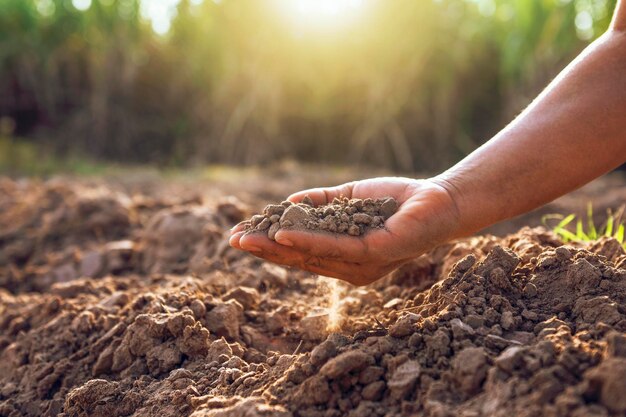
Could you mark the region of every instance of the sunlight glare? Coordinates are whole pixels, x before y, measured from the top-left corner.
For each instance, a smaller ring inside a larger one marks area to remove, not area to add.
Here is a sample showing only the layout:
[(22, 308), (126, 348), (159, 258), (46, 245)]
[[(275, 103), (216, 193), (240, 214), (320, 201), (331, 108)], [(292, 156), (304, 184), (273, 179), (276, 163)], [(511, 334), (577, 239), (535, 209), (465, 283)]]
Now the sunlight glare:
[(298, 29), (329, 29), (343, 26), (351, 22), (363, 7), (365, 0), (275, 0), (276, 6), (288, 21)]
[(158, 35), (165, 35), (170, 29), (172, 20), (175, 16), (177, 11), (177, 7), (180, 0), (142, 0), (140, 4), (141, 6), (141, 13), (144, 18), (150, 21), (153, 29)]
[(90, 0), (72, 0), (72, 3), (75, 8), (80, 11), (85, 11), (90, 8), (92, 1)]

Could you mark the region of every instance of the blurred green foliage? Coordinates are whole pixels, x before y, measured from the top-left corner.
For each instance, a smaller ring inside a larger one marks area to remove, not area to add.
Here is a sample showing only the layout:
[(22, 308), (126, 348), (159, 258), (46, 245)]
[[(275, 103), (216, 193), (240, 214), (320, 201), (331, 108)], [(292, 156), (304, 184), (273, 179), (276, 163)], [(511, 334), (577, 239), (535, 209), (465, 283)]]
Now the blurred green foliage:
[(213, 163), (264, 164), (284, 158), (333, 163), (364, 163), (406, 170), (437, 170), (447, 167), (490, 137), (526, 105), (555, 74), (592, 39), (602, 33), (609, 23), (615, 0), (365, 0), (344, 24), (316, 27), (285, 13), (286, 2), (299, 0), (181, 0), (177, 4), (169, 32), (157, 35), (141, 12), (141, 0), (83, 0), (80, 11), (73, 0), (0, 0), (0, 117), (4, 117), (5, 132), (0, 132), (3, 156), (0, 165), (15, 161), (10, 152), (85, 156), (96, 160), (177, 165)]

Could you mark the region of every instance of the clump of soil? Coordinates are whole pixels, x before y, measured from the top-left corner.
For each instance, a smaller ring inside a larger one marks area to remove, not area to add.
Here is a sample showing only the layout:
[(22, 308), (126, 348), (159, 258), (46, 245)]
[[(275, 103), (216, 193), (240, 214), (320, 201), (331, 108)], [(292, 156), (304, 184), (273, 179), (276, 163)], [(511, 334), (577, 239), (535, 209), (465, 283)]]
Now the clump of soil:
[[(273, 265), (227, 247), (228, 229), (242, 213), (236, 203), (203, 205), (195, 201), (161, 204), (149, 209), (131, 202), (127, 209), (136, 215), (123, 230), (94, 237), (84, 227), (67, 227), (62, 243), (47, 239), (49, 229), (41, 229), (41, 243), (24, 258), (7, 257), (0, 265), (0, 274), (10, 285), (0, 290), (0, 416), (40, 416), (279, 417), (512, 416), (625, 416), (626, 408), (626, 254), (618, 241), (606, 238), (584, 245), (566, 245), (545, 229), (524, 229), (506, 237), (480, 236), (446, 244), (404, 266), (389, 277), (363, 289), (341, 284), (322, 286), (318, 276)], [(42, 220), (35, 210), (24, 219), (24, 230), (12, 225), (2, 243), (14, 247), (39, 236), (36, 227)], [(70, 263), (75, 271), (38, 288), (37, 271), (57, 268), (59, 260)], [(0, 197), (0, 204), (15, 208), (34, 197), (28, 193), (46, 194), (46, 184)], [(68, 202), (51, 205), (79, 215)], [(75, 184), (65, 184), (68, 195), (76, 195)], [(99, 264), (87, 248), (105, 256)]]
[(280, 204), (272, 204), (265, 207), (262, 214), (254, 215), (246, 224), (246, 229), (250, 232), (265, 232), (270, 239), (274, 240), (276, 233), (281, 229), (304, 229), (357, 236), (362, 235), (371, 229), (383, 228), (385, 221), (397, 211), (398, 203), (394, 198), (374, 199), (359, 199), (335, 198), (332, 203), (316, 207), (308, 195), (299, 203), (295, 204), (289, 201), (285, 201)]
[(46, 291), (55, 283), (68, 282), (83, 277), (101, 278), (109, 274), (120, 275), (135, 273), (203, 272), (225, 259), (230, 263), (241, 259), (241, 254), (229, 248), (224, 239), (228, 228), (242, 220), (247, 214), (240, 203), (232, 199), (220, 199), (204, 206), (199, 199), (175, 199), (170, 196), (157, 200), (141, 194), (130, 195), (101, 185), (96, 186), (52, 180), (42, 183), (38, 181), (15, 181), (5, 180), (0, 184), (0, 286), (14, 293), (29, 291)]

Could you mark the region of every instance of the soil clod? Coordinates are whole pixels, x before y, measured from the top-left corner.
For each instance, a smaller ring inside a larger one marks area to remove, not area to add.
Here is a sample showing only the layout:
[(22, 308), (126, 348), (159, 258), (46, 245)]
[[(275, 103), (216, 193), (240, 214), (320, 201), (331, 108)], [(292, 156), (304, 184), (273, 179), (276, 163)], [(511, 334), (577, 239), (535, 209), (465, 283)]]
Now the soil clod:
[(331, 204), (315, 207), (311, 198), (307, 194), (299, 204), (293, 204), (287, 200), (279, 205), (273, 204), (265, 207), (262, 214), (252, 216), (247, 225), (247, 232), (266, 232), (269, 238), (274, 240), (276, 234), (281, 228), (317, 231), (324, 231), (332, 233), (345, 234), (357, 237), (362, 235), (373, 229), (383, 228), (385, 221), (393, 215), (398, 209), (398, 202), (392, 198), (360, 200), (360, 199), (335, 198)]

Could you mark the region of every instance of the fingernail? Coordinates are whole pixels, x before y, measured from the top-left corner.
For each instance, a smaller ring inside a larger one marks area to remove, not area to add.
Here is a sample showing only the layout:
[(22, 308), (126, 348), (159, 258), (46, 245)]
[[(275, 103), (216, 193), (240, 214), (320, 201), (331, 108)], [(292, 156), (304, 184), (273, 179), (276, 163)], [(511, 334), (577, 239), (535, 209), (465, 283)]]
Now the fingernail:
[(262, 249), (258, 247), (254, 246), (247, 246), (242, 248), (245, 250), (251, 252), (262, 252)]
[(277, 237), (276, 242), (284, 246), (292, 247), (295, 245), (291, 241), (285, 238), (278, 238)]

